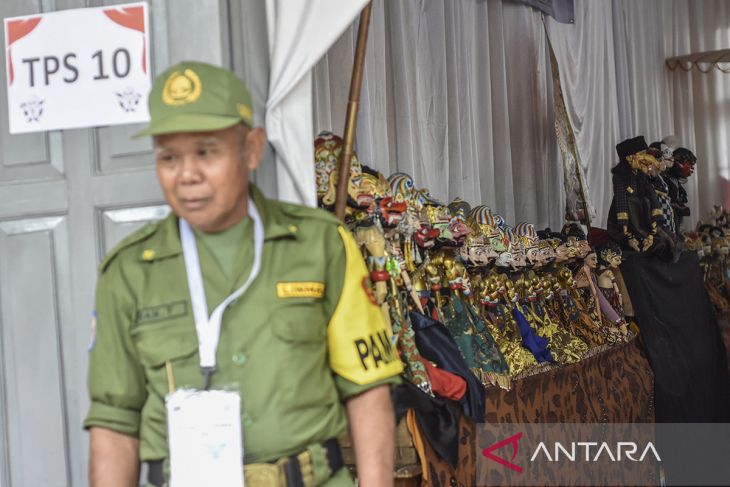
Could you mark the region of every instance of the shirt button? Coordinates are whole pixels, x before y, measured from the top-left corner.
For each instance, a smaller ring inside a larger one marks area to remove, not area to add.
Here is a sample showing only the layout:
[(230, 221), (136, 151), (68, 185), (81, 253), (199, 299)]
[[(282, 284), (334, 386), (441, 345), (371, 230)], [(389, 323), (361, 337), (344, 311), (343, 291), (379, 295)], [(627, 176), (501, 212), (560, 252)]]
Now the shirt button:
[(242, 365), (246, 363), (247, 359), (247, 356), (242, 352), (237, 352), (232, 356), (232, 360), (234, 364), (238, 365)]
[(242, 420), (243, 426), (247, 426), (246, 427), (250, 426), (253, 422), (253, 421), (249, 415), (244, 413), (242, 416)]

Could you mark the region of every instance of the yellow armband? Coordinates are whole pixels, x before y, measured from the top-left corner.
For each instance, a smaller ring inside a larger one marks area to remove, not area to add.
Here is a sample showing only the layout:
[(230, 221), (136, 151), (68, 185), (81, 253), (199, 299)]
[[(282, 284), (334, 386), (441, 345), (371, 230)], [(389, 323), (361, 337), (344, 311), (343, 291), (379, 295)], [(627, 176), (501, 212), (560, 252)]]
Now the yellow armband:
[(367, 268), (354, 238), (342, 226), (338, 230), (344, 245), (346, 261), (344, 281), (342, 291), (328, 327), (328, 342), (330, 366), (335, 373), (352, 382), (362, 385), (400, 374), (403, 370), (401, 362), (393, 342), (392, 331), (383, 318), (380, 308), (371, 292)]

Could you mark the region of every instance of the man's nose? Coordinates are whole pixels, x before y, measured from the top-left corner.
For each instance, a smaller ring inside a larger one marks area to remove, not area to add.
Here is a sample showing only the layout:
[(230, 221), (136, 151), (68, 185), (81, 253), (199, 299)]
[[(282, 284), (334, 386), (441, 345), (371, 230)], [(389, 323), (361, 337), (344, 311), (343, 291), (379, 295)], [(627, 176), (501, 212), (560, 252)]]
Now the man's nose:
[(200, 170), (199, 172), (199, 166), (195, 158), (191, 156), (187, 156), (182, 159), (181, 173), (180, 176), (180, 181), (185, 184), (192, 184), (202, 181)]

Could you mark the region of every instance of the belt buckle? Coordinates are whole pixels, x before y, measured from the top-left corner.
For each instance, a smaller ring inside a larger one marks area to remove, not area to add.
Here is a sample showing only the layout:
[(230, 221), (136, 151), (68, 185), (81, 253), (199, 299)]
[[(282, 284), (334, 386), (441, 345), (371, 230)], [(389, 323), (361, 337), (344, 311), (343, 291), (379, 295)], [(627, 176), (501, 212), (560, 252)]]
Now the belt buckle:
[(261, 463), (257, 464), (244, 465), (244, 473), (245, 481), (248, 487), (286, 487), (286, 482), (282, 477), (282, 471), (280, 466), (276, 464), (270, 464)]

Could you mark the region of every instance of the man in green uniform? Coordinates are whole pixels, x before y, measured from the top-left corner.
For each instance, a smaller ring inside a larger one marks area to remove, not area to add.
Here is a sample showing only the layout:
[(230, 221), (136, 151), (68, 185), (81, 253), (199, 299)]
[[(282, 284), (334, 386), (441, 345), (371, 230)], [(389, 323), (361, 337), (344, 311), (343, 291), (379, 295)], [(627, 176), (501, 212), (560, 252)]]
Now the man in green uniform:
[[(157, 176), (172, 213), (163, 221), (145, 226), (122, 241), (102, 262), (96, 296), (96, 332), (90, 355), (88, 383), (91, 405), (85, 424), (91, 436), (90, 476), (92, 486), (137, 486), (140, 461), (150, 462), (150, 484), (176, 483), (174, 462), (170, 473), (166, 396), (181, 388), (237, 391), (240, 395), (240, 425), (246, 486), (349, 486), (353, 483), (342, 463), (337, 440), (349, 431), (354, 446), (360, 486), (392, 486), (394, 446), (394, 417), (389, 391), (403, 368), (391, 341), (391, 334), (369, 290), (368, 274), (356, 243), (337, 219), (323, 211), (266, 199), (249, 181), (250, 172), (258, 166), (265, 144), (264, 130), (252, 127), (251, 98), (243, 82), (228, 70), (197, 62), (182, 62), (157, 77), (149, 97), (151, 124), (142, 134), (154, 136)], [(216, 309), (223, 302), (218, 334), (208, 335), (205, 326), (215, 321)]]

